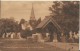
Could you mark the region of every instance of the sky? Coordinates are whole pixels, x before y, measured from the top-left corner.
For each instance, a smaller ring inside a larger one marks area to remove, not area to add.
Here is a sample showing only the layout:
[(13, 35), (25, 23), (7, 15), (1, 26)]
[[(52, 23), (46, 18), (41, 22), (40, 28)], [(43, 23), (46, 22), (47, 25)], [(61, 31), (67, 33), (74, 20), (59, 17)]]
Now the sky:
[(34, 11), (36, 20), (37, 19), (41, 17), (41, 19), (44, 19), (44, 17), (50, 15), (51, 11), (49, 11), (49, 7), (51, 7), (53, 3), (52, 1), (2, 1), (1, 4), (1, 18), (7, 18), (14, 17), (14, 19), (19, 21), (19, 20), (23, 18), (24, 19), (28, 21), (30, 18), (32, 6), (32, 2), (33, 3)]

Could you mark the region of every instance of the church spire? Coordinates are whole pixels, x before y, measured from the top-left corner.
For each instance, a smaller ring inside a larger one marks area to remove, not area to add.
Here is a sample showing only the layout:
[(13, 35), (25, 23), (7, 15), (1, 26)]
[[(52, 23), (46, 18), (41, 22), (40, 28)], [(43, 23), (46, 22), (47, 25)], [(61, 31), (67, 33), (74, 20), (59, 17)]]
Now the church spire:
[(32, 28), (35, 29), (36, 25), (36, 21), (34, 12), (33, 3), (32, 5), (31, 14), (29, 22)]
[(33, 5), (33, 4), (32, 2), (32, 6), (31, 13), (30, 20), (36, 20), (35, 17)]

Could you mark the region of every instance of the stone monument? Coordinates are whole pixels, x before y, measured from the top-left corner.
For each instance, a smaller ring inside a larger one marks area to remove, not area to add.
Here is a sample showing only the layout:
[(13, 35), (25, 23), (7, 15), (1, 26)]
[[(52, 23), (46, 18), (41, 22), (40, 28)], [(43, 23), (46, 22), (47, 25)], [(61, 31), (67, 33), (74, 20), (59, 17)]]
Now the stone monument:
[(57, 38), (57, 34), (55, 32), (53, 35), (54, 37), (53, 42), (58, 42)]

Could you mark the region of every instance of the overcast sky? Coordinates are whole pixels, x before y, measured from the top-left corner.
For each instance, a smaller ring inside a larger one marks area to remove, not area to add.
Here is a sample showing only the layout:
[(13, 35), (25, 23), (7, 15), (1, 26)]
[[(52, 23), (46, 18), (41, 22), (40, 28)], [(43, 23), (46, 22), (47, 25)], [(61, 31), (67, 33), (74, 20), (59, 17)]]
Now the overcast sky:
[(30, 18), (31, 10), (32, 6), (32, 2), (34, 6), (34, 10), (36, 19), (38, 19), (40, 16), (43, 20), (44, 17), (49, 15), (50, 11), (49, 12), (49, 7), (53, 4), (52, 1), (37, 1), (39, 2), (35, 1), (36, 2), (30, 1), (2, 1), (1, 4), (1, 17), (4, 18), (8, 18), (13, 17), (17, 20), (19, 21), (22, 17), (23, 18), (27, 20), (31, 19)]

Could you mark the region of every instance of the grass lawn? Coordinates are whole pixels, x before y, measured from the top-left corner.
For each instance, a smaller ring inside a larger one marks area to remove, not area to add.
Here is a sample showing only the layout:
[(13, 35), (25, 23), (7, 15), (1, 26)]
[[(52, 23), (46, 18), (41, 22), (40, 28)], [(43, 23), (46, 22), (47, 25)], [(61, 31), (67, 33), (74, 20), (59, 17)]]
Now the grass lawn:
[(25, 40), (0, 40), (1, 44), (0, 42), (0, 51), (67, 51), (62, 49), (61, 49), (54, 46), (43, 44), (45, 43), (35, 42), (28, 42)]

